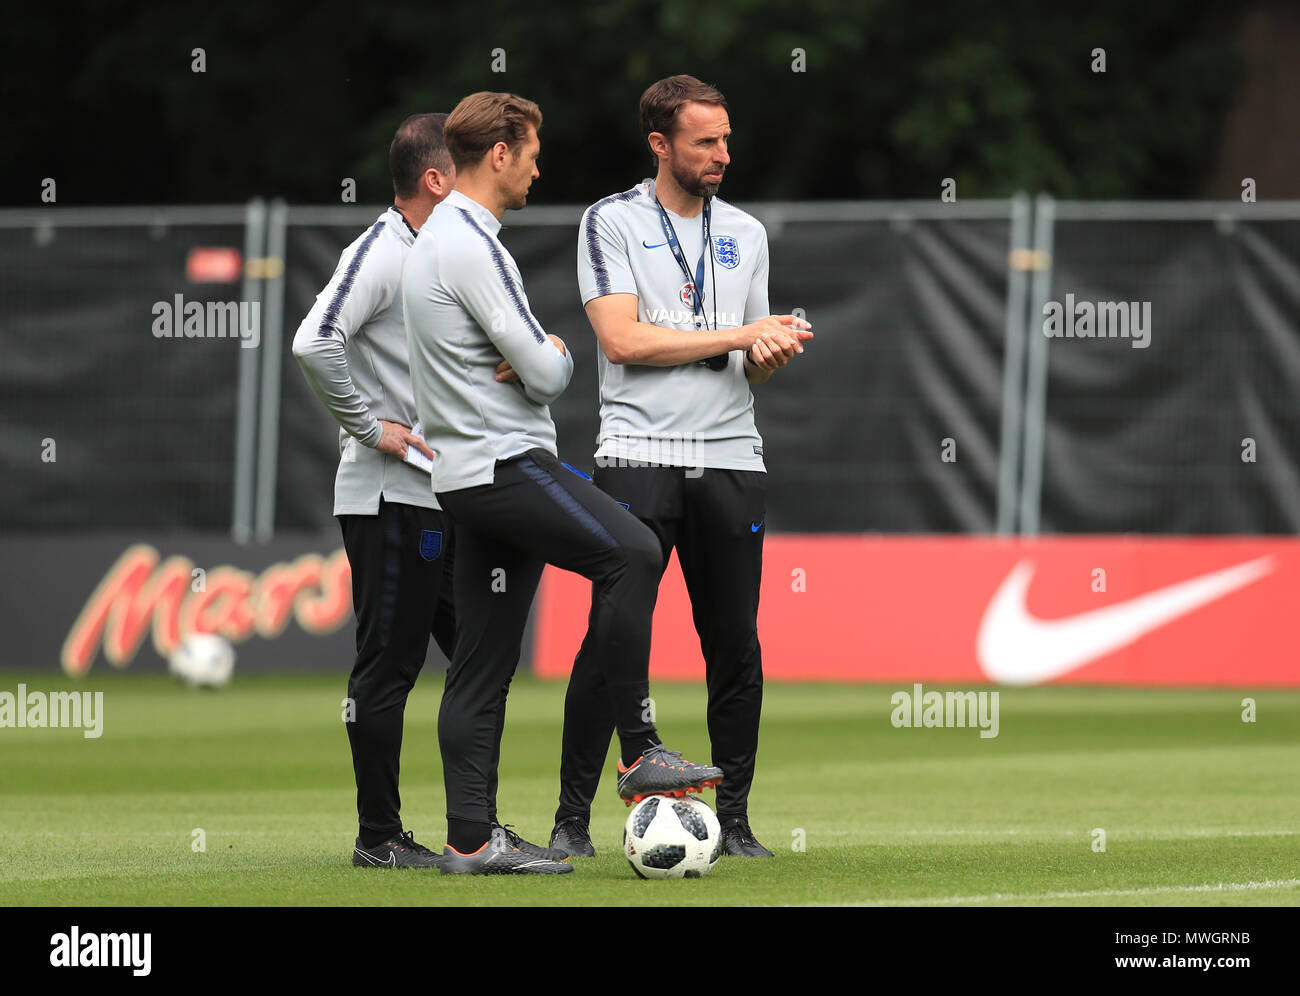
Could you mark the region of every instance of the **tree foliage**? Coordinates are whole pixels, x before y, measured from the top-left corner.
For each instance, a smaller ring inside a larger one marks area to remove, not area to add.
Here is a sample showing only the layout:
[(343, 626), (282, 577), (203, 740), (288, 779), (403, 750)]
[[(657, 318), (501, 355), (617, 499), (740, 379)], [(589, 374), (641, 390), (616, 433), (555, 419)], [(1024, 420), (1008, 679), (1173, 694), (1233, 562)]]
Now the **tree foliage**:
[[(7, 203), (34, 204), (42, 177), (57, 178), (61, 203), (235, 202), (257, 194), (310, 203), (338, 202), (341, 180), (354, 177), (363, 203), (388, 199), (386, 147), (399, 120), (417, 110), (450, 109), (461, 96), (477, 89), (512, 90), (538, 101), (544, 110), (542, 174), (533, 203), (585, 202), (628, 186), (650, 171), (650, 160), (637, 130), (637, 99), (647, 83), (685, 71), (718, 85), (729, 97), (734, 138), (725, 195), (734, 200), (936, 197), (943, 177), (956, 178), (960, 197), (1001, 196), (1022, 188), (1072, 197), (1193, 197), (1208, 175), (1222, 123), (1242, 71), (1231, 45), (1238, 17), (1205, 0), (1144, 5), (1118, 0), (1058, 5), (852, 0), (612, 0), (596, 5), (480, 2), (456, 5), (401, 2), (377, 6), (323, 0), (308, 7), (84, 2), (73, 19), (53, 7), (26, 5), (7, 13), (6, 105), (11, 143), (3, 165)], [(195, 48), (204, 49), (207, 72), (191, 71)], [(1105, 50), (1106, 72), (1093, 72), (1096, 49)], [(506, 73), (492, 72), (494, 52), (504, 54)], [(801, 52), (806, 71), (792, 71)]]

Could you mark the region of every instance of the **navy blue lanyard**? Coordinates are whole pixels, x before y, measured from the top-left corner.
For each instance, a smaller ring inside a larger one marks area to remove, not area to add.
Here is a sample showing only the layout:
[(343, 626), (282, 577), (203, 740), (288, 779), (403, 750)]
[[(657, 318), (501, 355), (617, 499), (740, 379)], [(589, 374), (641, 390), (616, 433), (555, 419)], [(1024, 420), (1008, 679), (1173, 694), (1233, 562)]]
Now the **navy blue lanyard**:
[[(711, 210), (710, 199), (706, 197), (702, 212), (703, 250), (696, 267), (693, 285), (695, 289), (693, 304), (693, 310), (698, 319), (708, 325), (704, 310), (704, 268), (705, 258), (711, 249), (710, 242)], [(684, 276), (689, 283), (693, 280), (691, 274), (672, 223), (654, 191), (654, 184), (651, 180), (650, 191), (658, 209), (661, 223), (667, 243)]]

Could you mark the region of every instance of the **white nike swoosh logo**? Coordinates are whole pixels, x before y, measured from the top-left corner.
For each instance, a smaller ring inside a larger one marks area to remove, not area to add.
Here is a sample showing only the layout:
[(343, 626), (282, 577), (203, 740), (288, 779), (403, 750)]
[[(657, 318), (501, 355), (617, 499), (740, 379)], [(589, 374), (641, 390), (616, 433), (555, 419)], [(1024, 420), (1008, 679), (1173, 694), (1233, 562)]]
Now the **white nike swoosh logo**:
[(1276, 568), (1274, 556), (1265, 556), (1236, 566), (1226, 568), (1101, 608), (1054, 620), (1035, 619), (1027, 610), (1026, 595), (1036, 569), (1031, 560), (1023, 560), (1015, 566), (994, 595), (984, 615), (977, 636), (976, 655), (981, 668), (990, 679), (1006, 685), (1031, 685), (1056, 678), (1128, 645), (1144, 635), (1196, 609), (1263, 578)]

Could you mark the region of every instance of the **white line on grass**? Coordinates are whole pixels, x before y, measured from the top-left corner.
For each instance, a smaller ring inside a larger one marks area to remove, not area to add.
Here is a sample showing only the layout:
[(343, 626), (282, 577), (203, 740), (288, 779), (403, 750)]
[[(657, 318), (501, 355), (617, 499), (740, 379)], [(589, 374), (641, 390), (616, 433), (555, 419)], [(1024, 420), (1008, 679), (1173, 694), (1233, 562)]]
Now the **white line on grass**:
[[(832, 837), (965, 836), (1088, 837), (1090, 832), (1080, 829), (961, 829), (868, 829), (824, 830), (821, 834)], [(1231, 830), (1217, 828), (1163, 828), (1159, 830), (1117, 830), (1110, 836), (1128, 839), (1174, 839), (1186, 837), (1257, 837), (1290, 836), (1300, 834), (1300, 829)], [(190, 831), (53, 831), (41, 830), (38, 835), (48, 837), (105, 837), (176, 836), (178, 832), (187, 837)], [(260, 830), (220, 830), (222, 836), (284, 834), (283, 829)], [(32, 837), (32, 830), (0, 831), (0, 837)]]
[[(189, 830), (171, 831), (49, 831), (44, 830), (34, 831), (0, 831), (0, 838), (11, 837), (80, 837), (137, 838), (145, 836), (155, 836), (169, 838), (182, 837), (188, 842), (193, 832)], [(206, 828), (210, 834), (222, 837), (256, 835), (282, 835), (295, 832), (287, 829), (247, 830), (212, 830)], [(297, 835), (315, 837), (321, 835), (316, 831), (303, 831)], [(333, 836), (348, 836), (348, 830), (333, 831)], [(329, 831), (324, 831), (326, 836), (331, 835)]]
[[(964, 829), (852, 829), (828, 832), (842, 837), (865, 836), (1013, 836), (1089, 836), (1089, 831), (1077, 828), (1067, 829)], [(1112, 835), (1127, 838), (1175, 839), (1182, 837), (1219, 837), (1288, 836), (1300, 834), (1300, 829), (1234, 830), (1218, 828), (1160, 828), (1156, 829), (1117, 829)]]
[(1264, 889), (1288, 889), (1300, 887), (1300, 879), (1254, 881), (1242, 883), (1222, 883), (1178, 886), (1155, 886), (1143, 888), (1010, 894), (995, 893), (986, 895), (910, 898), (863, 903), (869, 906), (930, 906), (952, 904), (996, 902), (1012, 902), (1100, 897), (1111, 897), (1162, 894), (1254, 891)]

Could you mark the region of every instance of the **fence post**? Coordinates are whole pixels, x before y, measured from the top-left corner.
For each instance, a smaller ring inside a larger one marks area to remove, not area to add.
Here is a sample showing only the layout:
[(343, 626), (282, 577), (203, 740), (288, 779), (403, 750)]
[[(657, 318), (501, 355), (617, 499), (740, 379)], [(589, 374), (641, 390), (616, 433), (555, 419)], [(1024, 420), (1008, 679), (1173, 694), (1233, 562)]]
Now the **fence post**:
[(266, 275), (266, 285), (262, 345), (262, 359), (259, 422), (257, 493), (254, 535), (258, 542), (268, 542), (274, 536), (281, 384), (286, 236), (288, 208), (284, 200), (276, 199), (271, 204), (267, 229), (266, 254), (263, 264)]
[(1030, 307), (1027, 323), (1029, 334), (1026, 397), (1024, 417), (1024, 448), (1022, 489), (1020, 499), (1020, 534), (1027, 536), (1039, 535), (1041, 523), (1041, 493), (1044, 457), (1047, 381), (1048, 377), (1048, 339), (1042, 333), (1041, 317), (1051, 292), (1054, 238), (1055, 200), (1049, 195), (1041, 192), (1036, 199), (1034, 227), (1033, 256), (1035, 263), (1031, 284)]
[(1031, 203), (1027, 194), (1019, 192), (1012, 198), (1007, 290), (1002, 412), (999, 457), (996, 530), (999, 535), (1009, 535), (1015, 531), (1019, 480), (1021, 435), (1023, 424), (1023, 396), (1026, 341), (1029, 326), (1026, 305), (1028, 283), (1027, 274), (1032, 268), (1034, 257), (1030, 247), (1031, 223)]
[[(260, 341), (258, 347), (238, 350), (238, 378), (236, 400), (236, 436), (231, 534), (235, 543), (246, 544), (252, 536), (256, 464), (256, 437), (258, 353), (264, 346)], [(265, 202), (259, 197), (247, 202), (246, 211), (241, 299), (250, 304), (260, 301), (262, 285), (261, 270), (257, 264), (263, 255), (266, 233), (267, 214)]]

